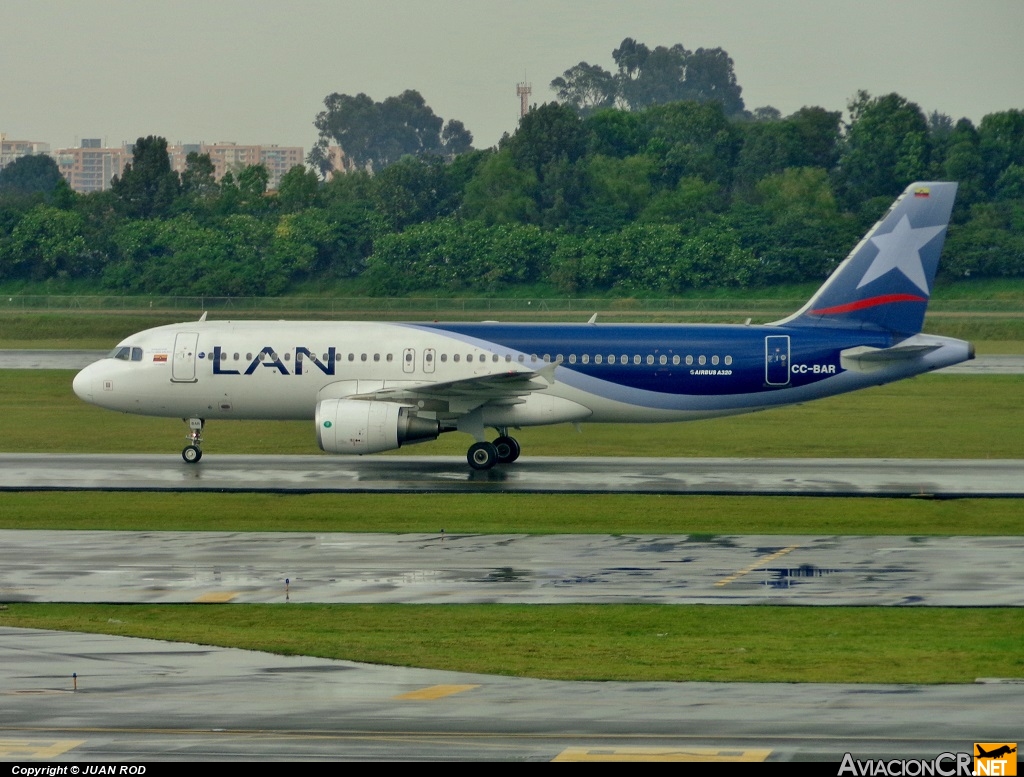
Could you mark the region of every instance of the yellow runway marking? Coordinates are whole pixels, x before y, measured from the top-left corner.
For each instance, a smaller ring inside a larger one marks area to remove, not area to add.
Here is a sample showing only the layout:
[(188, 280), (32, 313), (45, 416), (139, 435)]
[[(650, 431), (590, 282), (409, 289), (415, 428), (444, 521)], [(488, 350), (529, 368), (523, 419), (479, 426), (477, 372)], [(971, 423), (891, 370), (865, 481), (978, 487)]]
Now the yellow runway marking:
[(799, 545), (794, 545), (783, 549), (771, 555), (761, 559), (749, 566), (729, 576), (722, 579), (715, 583), (715, 587), (721, 587), (726, 585), (762, 566), (800, 547)]
[(228, 603), (237, 597), (240, 592), (211, 592), (202, 595), (195, 599), (194, 598), (194, 603)]
[(471, 685), (437, 685), (421, 689), (394, 697), (400, 700), (433, 700), (471, 690), (479, 687), (478, 683)]
[(770, 749), (743, 750), (739, 749), (705, 748), (612, 747), (572, 747), (564, 750), (552, 760), (559, 762), (572, 761), (576, 762), (585, 761), (617, 761), (621, 762), (632, 761), (717, 762), (729, 761), (762, 762), (772, 753)]
[(67, 751), (84, 743), (86, 740), (48, 740), (8, 739), (0, 738), (0, 760), (12, 760), (18, 758), (25, 758), (45, 760), (54, 759)]

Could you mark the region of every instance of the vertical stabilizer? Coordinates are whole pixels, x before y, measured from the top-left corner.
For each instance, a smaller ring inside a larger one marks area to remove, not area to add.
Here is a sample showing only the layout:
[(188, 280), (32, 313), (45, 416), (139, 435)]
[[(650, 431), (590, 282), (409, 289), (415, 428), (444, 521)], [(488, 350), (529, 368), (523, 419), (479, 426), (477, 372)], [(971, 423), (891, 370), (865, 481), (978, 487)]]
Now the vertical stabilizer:
[(921, 331), (957, 189), (957, 183), (941, 182), (918, 182), (910, 185), (799, 312), (777, 324), (791, 326), (814, 326), (881, 330), (909, 336)]

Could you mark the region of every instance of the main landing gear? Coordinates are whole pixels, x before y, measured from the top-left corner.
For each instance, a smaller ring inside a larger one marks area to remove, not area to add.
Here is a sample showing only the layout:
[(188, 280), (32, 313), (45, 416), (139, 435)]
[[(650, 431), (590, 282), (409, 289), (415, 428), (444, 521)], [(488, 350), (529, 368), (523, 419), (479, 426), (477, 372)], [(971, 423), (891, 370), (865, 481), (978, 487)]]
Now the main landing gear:
[(489, 470), (499, 463), (505, 464), (514, 462), (519, 458), (521, 451), (520, 445), (515, 438), (508, 436), (506, 429), (499, 429), (499, 437), (492, 442), (477, 442), (470, 446), (467, 455), (467, 461), (474, 470)]
[(202, 456), (202, 452), (201, 448), (202, 438), (201, 434), (204, 424), (204, 419), (198, 418), (183, 419), (189, 426), (190, 431), (186, 438), (191, 442), (181, 452), (182, 457), (185, 462), (191, 464), (199, 462)]

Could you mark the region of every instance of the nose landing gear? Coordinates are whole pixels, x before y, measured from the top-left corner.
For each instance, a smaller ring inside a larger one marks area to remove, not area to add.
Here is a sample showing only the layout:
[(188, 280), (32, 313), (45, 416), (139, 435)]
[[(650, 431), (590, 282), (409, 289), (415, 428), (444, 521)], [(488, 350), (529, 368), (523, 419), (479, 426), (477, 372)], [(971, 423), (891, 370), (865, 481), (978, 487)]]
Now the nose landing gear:
[(193, 464), (199, 462), (202, 456), (201, 444), (202, 440), (201, 432), (205, 423), (204, 419), (198, 418), (182, 419), (188, 424), (190, 431), (186, 438), (191, 443), (182, 450), (181, 454), (183, 459), (186, 463)]

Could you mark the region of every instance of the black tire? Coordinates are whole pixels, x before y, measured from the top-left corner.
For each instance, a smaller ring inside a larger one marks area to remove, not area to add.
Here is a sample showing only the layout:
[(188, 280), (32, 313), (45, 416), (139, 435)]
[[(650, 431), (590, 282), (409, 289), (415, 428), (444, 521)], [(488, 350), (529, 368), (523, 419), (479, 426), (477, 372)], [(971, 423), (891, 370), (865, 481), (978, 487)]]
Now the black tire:
[(494, 444), (487, 442), (479, 442), (474, 444), (468, 449), (467, 460), (470, 466), (476, 470), (487, 470), (493, 468), (498, 461), (498, 451)]
[(202, 451), (198, 446), (192, 445), (188, 445), (182, 451), (182, 457), (185, 462), (191, 464), (198, 463), (202, 456)]
[(515, 438), (508, 436), (500, 436), (493, 443), (497, 450), (499, 463), (511, 463), (515, 461), (519, 458), (521, 451), (520, 445)]

